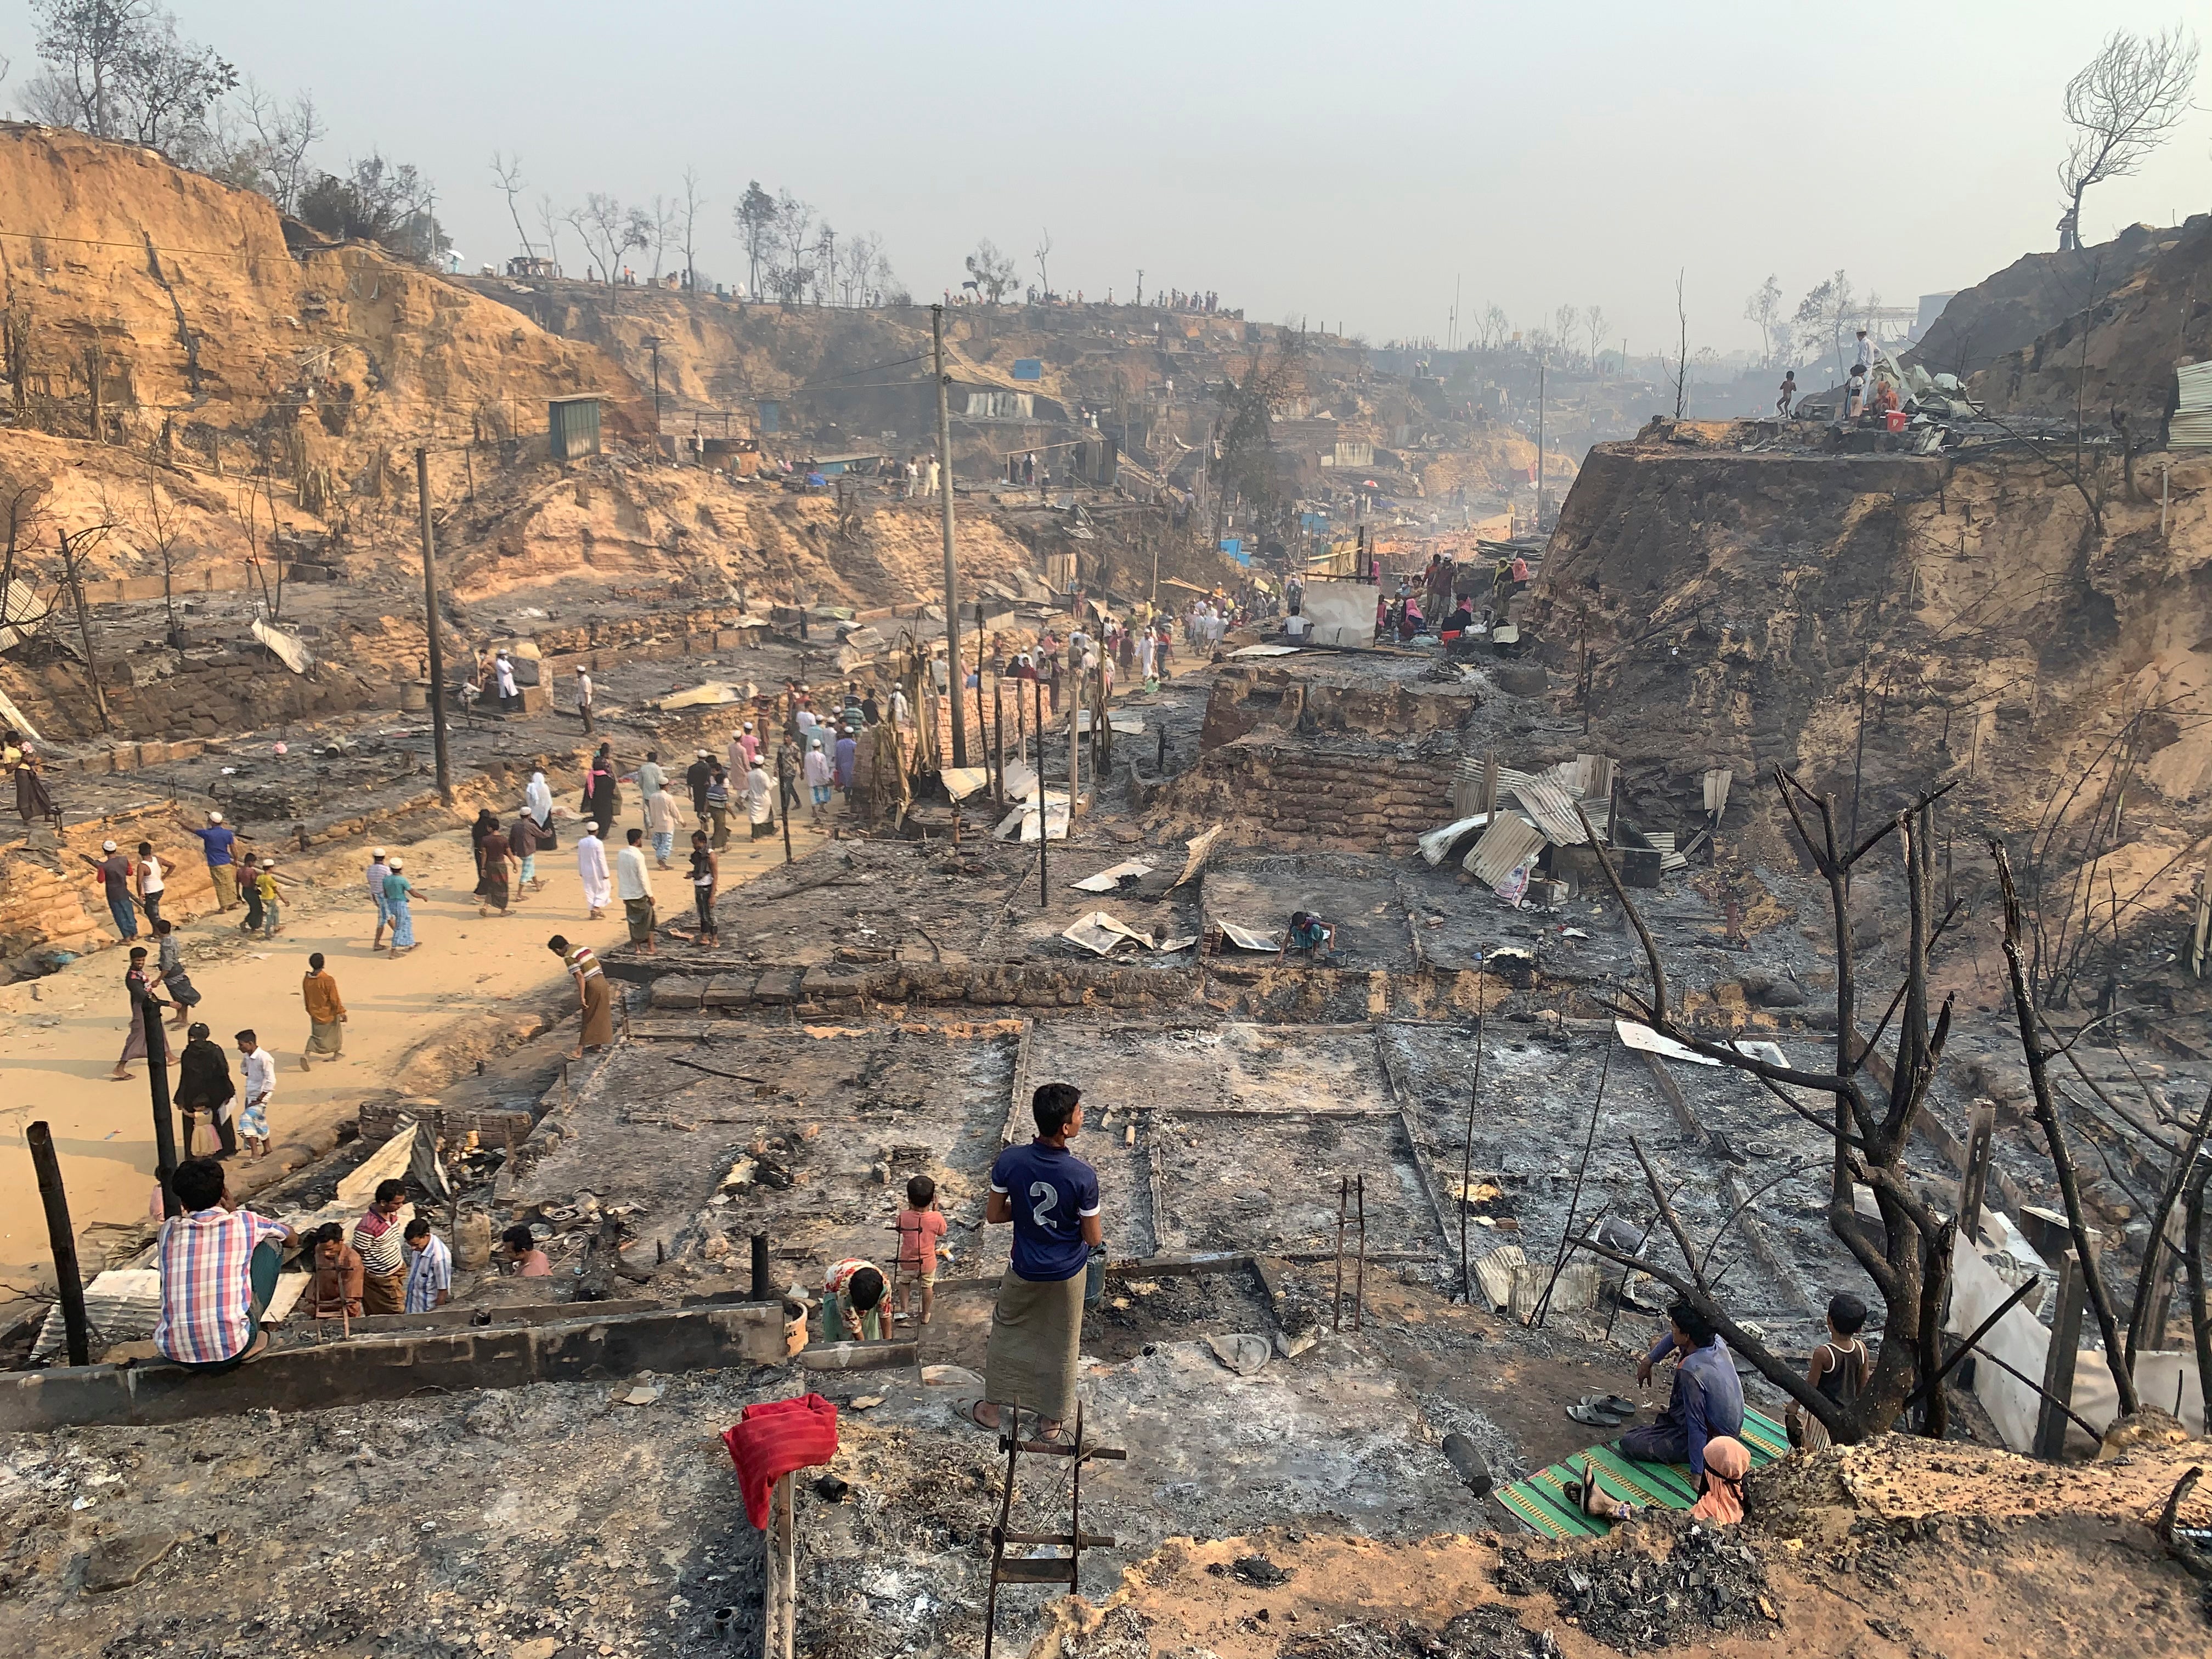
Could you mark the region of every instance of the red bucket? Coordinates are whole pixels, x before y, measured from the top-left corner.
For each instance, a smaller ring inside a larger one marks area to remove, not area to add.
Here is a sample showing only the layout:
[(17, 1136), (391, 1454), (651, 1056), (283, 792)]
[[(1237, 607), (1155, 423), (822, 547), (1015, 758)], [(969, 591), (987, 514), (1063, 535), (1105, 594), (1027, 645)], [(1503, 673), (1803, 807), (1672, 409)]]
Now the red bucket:
[(1906, 427), (1906, 415), (1903, 410), (1890, 410), (1886, 412), (1886, 429), (1892, 433), (1902, 432)]

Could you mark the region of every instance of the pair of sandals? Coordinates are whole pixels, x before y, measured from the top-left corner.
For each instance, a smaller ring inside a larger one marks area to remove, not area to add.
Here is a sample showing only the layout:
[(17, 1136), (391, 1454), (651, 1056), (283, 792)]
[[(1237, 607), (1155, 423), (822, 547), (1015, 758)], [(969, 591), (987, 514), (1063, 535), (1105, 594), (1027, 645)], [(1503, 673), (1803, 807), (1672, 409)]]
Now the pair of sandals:
[[(1000, 1421), (995, 1424), (984, 1422), (977, 1414), (981, 1406), (988, 1402), (979, 1396), (956, 1402), (955, 1413), (963, 1422), (994, 1436), (1003, 1435), (1006, 1431), (1007, 1407), (999, 1406)], [(1033, 1413), (1024, 1411), (1016, 1414), (1017, 1431), (1024, 1420), (1040, 1424), (1027, 1437), (1030, 1442), (1052, 1446), (1073, 1445), (1073, 1434), (1065, 1423), (1046, 1431)]]
[(1563, 1494), (1583, 1516), (1611, 1524), (1627, 1518), (1634, 1512), (1634, 1506), (1605, 1492), (1590, 1460), (1585, 1457), (1583, 1467), (1583, 1480), (1563, 1482)]
[(1601, 1428), (1617, 1428), (1637, 1414), (1640, 1408), (1638, 1402), (1619, 1395), (1586, 1395), (1576, 1405), (1566, 1408), (1566, 1414), (1574, 1420)]

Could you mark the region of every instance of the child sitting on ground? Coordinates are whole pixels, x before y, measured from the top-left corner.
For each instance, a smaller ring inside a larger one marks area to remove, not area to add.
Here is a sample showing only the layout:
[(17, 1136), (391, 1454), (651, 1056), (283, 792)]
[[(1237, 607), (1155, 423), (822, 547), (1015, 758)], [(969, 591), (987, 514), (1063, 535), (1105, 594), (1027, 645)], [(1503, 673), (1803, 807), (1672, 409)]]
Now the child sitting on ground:
[(938, 1205), (936, 1184), (931, 1177), (919, 1174), (909, 1179), (906, 1189), (907, 1206), (898, 1212), (896, 1223), (900, 1244), (896, 1267), (896, 1298), (893, 1313), (895, 1323), (907, 1318), (908, 1289), (919, 1285), (921, 1325), (931, 1323), (940, 1247), (939, 1242), (946, 1233), (946, 1220)]

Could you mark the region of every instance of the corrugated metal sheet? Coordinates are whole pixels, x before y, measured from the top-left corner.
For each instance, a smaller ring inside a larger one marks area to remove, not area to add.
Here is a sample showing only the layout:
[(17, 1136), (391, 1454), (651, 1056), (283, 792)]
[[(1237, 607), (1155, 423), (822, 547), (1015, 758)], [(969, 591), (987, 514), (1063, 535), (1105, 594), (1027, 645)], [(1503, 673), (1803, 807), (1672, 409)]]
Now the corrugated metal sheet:
[(1545, 834), (1520, 817), (1504, 813), (1484, 834), (1462, 860), (1462, 867), (1487, 886), (1494, 887), (1545, 845)]
[(1514, 798), (1555, 845), (1568, 846), (1584, 844), (1589, 839), (1577, 817), (1573, 794), (1548, 775), (1517, 782), (1511, 787)]
[(2212, 448), (2212, 362), (2177, 366), (2178, 407), (2168, 428), (2168, 447), (2173, 448)]

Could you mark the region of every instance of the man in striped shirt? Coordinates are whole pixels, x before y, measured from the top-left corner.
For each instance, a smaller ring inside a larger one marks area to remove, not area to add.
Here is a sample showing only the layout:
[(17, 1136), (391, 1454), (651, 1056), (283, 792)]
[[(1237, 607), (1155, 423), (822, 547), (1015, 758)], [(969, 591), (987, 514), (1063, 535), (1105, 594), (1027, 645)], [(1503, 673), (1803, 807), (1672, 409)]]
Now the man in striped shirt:
[(190, 1158), (176, 1167), (171, 1182), (184, 1213), (163, 1223), (156, 1255), (161, 1288), (161, 1311), (152, 1339), (160, 1353), (194, 1370), (226, 1370), (258, 1357), (268, 1346), (259, 1322), (275, 1288), (283, 1258), (281, 1245), (295, 1239), (293, 1229), (250, 1211), (228, 1207), (222, 1166), (210, 1158)]
[(372, 1206), (355, 1224), (352, 1243), (364, 1261), (363, 1307), (367, 1315), (397, 1314), (404, 1311), (404, 1292), (407, 1270), (402, 1250), (403, 1235), (399, 1214), (407, 1206), (404, 1182), (395, 1178), (379, 1182)]

